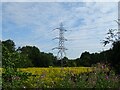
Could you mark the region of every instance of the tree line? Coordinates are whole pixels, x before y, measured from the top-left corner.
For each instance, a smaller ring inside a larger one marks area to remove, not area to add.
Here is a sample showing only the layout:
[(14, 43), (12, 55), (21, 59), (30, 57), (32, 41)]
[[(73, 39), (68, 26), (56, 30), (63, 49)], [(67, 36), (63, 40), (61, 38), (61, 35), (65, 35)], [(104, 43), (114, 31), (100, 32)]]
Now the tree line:
[[(12, 67), (16, 68), (35, 67), (47, 67), (51, 66), (55, 67), (57, 66), (61, 66), (61, 61), (56, 59), (58, 58), (51, 53), (49, 53), (41, 52), (38, 47), (34, 46), (26, 46), (15, 48), (15, 44), (13, 40), (7, 39), (9, 40), (2, 41), (2, 44), (1, 43), (0, 45), (2, 45), (2, 65), (4, 67)], [(73, 67), (84, 66), (88, 67), (92, 66), (97, 63), (104, 63), (108, 64), (113, 68), (114, 68), (116, 72), (120, 73), (120, 55), (120, 41), (118, 40), (113, 40), (112, 45), (112, 46), (109, 50), (103, 51), (99, 52), (101, 53), (90, 53), (86, 51), (81, 54), (80, 57), (73, 60), (71, 60), (66, 57), (64, 57), (62, 61), (63, 61), (63, 66), (66, 67)], [(108, 43), (112, 41), (111, 39), (106, 39), (105, 41), (104, 39), (104, 44)]]

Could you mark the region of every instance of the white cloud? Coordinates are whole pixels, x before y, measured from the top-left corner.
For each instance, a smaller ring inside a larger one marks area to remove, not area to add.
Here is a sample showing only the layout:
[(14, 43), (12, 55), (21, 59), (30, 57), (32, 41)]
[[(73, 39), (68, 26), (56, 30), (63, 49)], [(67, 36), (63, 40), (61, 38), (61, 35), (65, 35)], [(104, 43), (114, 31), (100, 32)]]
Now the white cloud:
[(120, 0), (103, 0), (105, 1), (101, 0), (0, 0), (3, 2), (118, 2)]
[[(3, 8), (3, 19), (7, 21), (8, 20), (12, 21), (16, 26), (20, 28), (23, 27), (30, 27), (31, 29), (31, 35), (33, 36), (27, 35), (25, 40), (22, 40), (19, 44), (19, 46), (21, 42), (25, 42), (21, 45), (27, 44), (36, 45), (41, 49), (44, 51), (49, 52), (46, 50), (51, 50), (53, 47), (57, 45), (56, 42), (58, 41), (52, 41), (52, 37), (53, 38), (58, 35), (58, 34), (57, 30), (53, 31), (52, 32), (53, 29), (58, 27), (61, 20), (63, 21), (65, 28), (69, 30), (74, 30), (71, 32), (69, 31), (65, 33), (65, 36), (69, 39), (77, 39), (74, 41), (70, 41), (66, 42), (66, 46), (69, 50), (66, 52), (69, 54), (67, 54), (69, 58), (75, 58), (79, 56), (83, 51), (87, 50), (91, 52), (99, 51), (103, 48), (101, 44), (100, 45), (100, 40), (104, 39), (104, 35), (110, 27), (111, 28), (117, 28), (117, 24), (113, 21), (118, 18), (117, 17), (117, 3), (104, 3), (102, 2), (98, 3), (94, 3), (90, 2), (82, 4), (80, 3), (51, 3), (42, 3), (44, 2), (38, 3), (29, 3), (25, 2), (27, 3), (3, 3), (4, 7)], [(30, 31), (27, 28), (28, 32)], [(55, 51), (54, 55), (57, 52)], [(26, 40), (31, 39), (28, 41)], [(17, 42), (18, 43), (19, 39)]]

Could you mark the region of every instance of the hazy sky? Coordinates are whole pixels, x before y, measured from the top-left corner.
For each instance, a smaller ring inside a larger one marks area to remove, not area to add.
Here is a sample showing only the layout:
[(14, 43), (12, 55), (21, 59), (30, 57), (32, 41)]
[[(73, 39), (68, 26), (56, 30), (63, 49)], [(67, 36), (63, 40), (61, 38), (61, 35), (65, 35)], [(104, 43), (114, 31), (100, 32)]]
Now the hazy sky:
[(57, 55), (57, 50), (53, 51), (51, 49), (58, 46), (58, 40), (51, 40), (54, 38), (58, 36), (58, 31), (51, 31), (55, 28), (59, 27), (60, 22), (63, 22), (64, 28), (68, 30), (69, 31), (65, 32), (65, 36), (68, 40), (65, 44), (66, 48), (68, 48), (67, 52), (66, 50), (67, 56), (69, 58), (76, 58), (80, 57), (80, 54), (85, 51), (94, 52), (99, 52), (103, 50), (107, 49), (111, 46), (106, 47), (102, 47), (104, 46), (99, 42), (104, 39), (108, 30), (112, 28), (114, 29), (117, 28), (117, 24), (114, 20), (118, 19), (118, 6), (117, 2), (88, 2), (10, 2), (12, 3), (4, 2), (2, 4), (2, 10), (1, 7), (2, 13), (2, 22), (0, 22), (1, 25), (2, 23), (2, 40), (12, 39), (16, 44), (16, 47), (21, 46), (29, 45), (33, 46), (33, 45), (37, 46), (40, 50), (41, 51), (54, 53), (54, 55)]

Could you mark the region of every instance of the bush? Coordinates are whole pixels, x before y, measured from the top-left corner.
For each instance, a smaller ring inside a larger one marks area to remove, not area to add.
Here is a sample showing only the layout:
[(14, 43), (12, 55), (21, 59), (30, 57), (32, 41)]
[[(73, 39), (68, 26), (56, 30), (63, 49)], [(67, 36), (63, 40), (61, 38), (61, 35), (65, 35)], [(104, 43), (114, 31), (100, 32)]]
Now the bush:
[(19, 71), (16, 70), (18, 69), (8, 67), (6, 68), (4, 68), (4, 70), (2, 74), (2, 88), (6, 90), (10, 88), (23, 88), (24, 86), (24, 84), (23, 84), (28, 78), (31, 74), (32, 73), (27, 73)]
[(71, 71), (67, 71), (65, 74), (64, 72), (65, 76), (61, 71), (62, 75), (57, 73), (56, 74), (54, 70), (52, 70), (54, 68), (51, 68), (52, 76), (51, 73), (41, 73), (44, 75), (35, 75), (28, 78), (30, 79), (27, 79), (27, 80), (24, 84), (26, 88), (30, 88), (28, 87), (35, 88), (119, 88), (120, 84), (120, 77), (117, 75), (116, 75), (114, 71), (110, 69), (111, 68), (104, 64), (100, 64), (100, 63), (95, 66), (97, 67), (93, 67), (93, 71), (91, 72), (78, 73), (78, 74)]

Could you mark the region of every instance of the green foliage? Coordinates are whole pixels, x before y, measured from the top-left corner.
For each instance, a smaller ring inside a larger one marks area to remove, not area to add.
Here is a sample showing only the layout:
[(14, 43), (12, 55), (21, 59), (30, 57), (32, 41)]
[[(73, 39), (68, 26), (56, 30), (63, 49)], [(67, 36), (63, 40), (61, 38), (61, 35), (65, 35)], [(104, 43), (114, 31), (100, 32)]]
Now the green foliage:
[(100, 52), (101, 53), (95, 53), (89, 54), (91, 53), (87, 52), (82, 53), (80, 58), (75, 61), (77, 62), (82, 66), (86, 66), (90, 67), (91, 66), (94, 64), (98, 63), (98, 62), (110, 64), (113, 69), (114, 67), (115, 72), (119, 74), (120, 74), (120, 67), (119, 69), (120, 65), (120, 59), (119, 61), (120, 57), (120, 41), (115, 41), (113, 44), (112, 48), (108, 50)]
[(11, 55), (12, 56), (10, 52), (9, 54), (9, 50), (3, 45), (2, 46), (2, 63), (3, 65), (1, 66), (6, 67), (14, 67), (15, 65), (12, 61)]
[(15, 52), (10, 52), (3, 44), (2, 47), (2, 61), (3, 67), (9, 67), (14, 68), (23, 67), (27, 67), (31, 65), (31, 61), (30, 63), (26, 56), (21, 54), (22, 53), (17, 52), (13, 51)]
[(15, 44), (12, 40), (8, 39), (10, 40), (2, 41), (2, 44), (7, 48), (9, 52), (14, 52), (15, 50)]
[(41, 61), (40, 66), (43, 67), (54, 66), (54, 65), (55, 61), (54, 63), (55, 59), (52, 53), (47, 53), (49, 54), (42, 52), (41, 51), (40, 56)]
[(91, 64), (91, 56), (89, 52), (86, 52), (82, 53), (82, 54), (80, 58), (81, 62), (83, 65), (84, 66), (90, 66)]
[(53, 54), (52, 53), (48, 53), (40, 52), (40, 51), (37, 47), (33, 46), (25, 46), (21, 48), (20, 46), (19, 48), (15, 50), (15, 43), (11, 40), (6, 40), (8, 41), (3, 41), (2, 44), (2, 50), (3, 56), (2, 54), (3, 67), (7, 67), (5, 66), (18, 68), (23, 67), (33, 67), (31, 66), (38, 67), (44, 67), (55, 66), (56, 62), (55, 60), (57, 59), (53, 56)]
[(29, 60), (33, 63), (34, 67), (45, 67), (54, 66), (55, 62), (55, 58), (52, 53), (48, 53), (40, 52), (40, 51), (37, 47), (33, 46), (34, 47), (30, 46), (25, 46), (27, 47), (23, 47), (20, 49), (21, 53), (27, 56), (28, 56)]
[[(2, 42), (5, 44), (2, 44), (2, 65), (3, 63), (2, 67), (3, 65), (2, 81), (2, 88), (6, 90), (9, 88), (22, 88), (23, 86), (23, 82), (26, 81), (26, 80), (30, 74), (28, 73), (24, 73), (16, 70), (18, 69), (15, 68), (20, 67), (25, 67), (29, 64), (30, 64), (27, 60), (25, 56), (22, 56), (19, 52), (15, 51), (15, 49), (13, 50), (14, 47), (11, 47), (14, 46), (12, 41), (10, 41), (11, 46), (8, 46), (7, 46), (6, 42)], [(7, 42), (8, 44), (8, 41)]]
[(9, 67), (5, 67), (7, 68), (4, 68), (4, 70), (2, 74), (2, 88), (5, 90), (12, 88), (24, 88), (24, 82), (29, 78), (27, 77), (31, 76), (31, 73), (26, 73), (18, 71), (17, 70), (17, 69)]
[(118, 29), (109, 29), (107, 35), (107, 37), (105, 37), (105, 41), (104, 39), (102, 43), (103, 43), (105, 47), (106, 45), (111, 43), (112, 44), (117, 41), (119, 40), (118, 37), (117, 33), (118, 34), (116, 31)]
[(2, 44), (0, 40), (0, 67), (2, 67)]
[(25, 46), (26, 47), (22, 47), (20, 50), (23, 55), (26, 55), (33, 64), (35, 67), (39, 67), (40, 65), (40, 55), (39, 57), (40, 53), (40, 52), (38, 48), (34, 46), (33, 47), (31, 46)]
[[(3, 46), (2, 50), (3, 56), (2, 55), (3, 62), (3, 66), (20, 67), (42, 67), (57, 66), (61, 66), (61, 62), (60, 60), (58, 61), (56, 57), (51, 53), (47, 53), (41, 52), (40, 51), (37, 47), (33, 46), (26, 46), (20, 47), (17, 49), (15, 49), (15, 43), (11, 40), (5, 40), (7, 41), (2, 41), (2, 48)], [(87, 51), (82, 53), (80, 57), (81, 58), (79, 58), (72, 60), (68, 59), (67, 57), (63, 58), (62, 62), (64, 67), (69, 66), (69, 67), (76, 66), (87, 66), (89, 67), (93, 65), (94, 64), (99, 63), (97, 62), (109, 63), (113, 66), (117, 73), (118, 72), (120, 71), (119, 69), (116, 68), (118, 68), (120, 63), (119, 60), (120, 56), (119, 53), (120, 47), (119, 49), (120, 45), (119, 42), (115, 41), (113, 44), (113, 47), (109, 50), (103, 51), (99, 53), (93, 53), (91, 54), (88, 52)], [(112, 32), (113, 31), (109, 30), (109, 34), (111, 34), (113, 35), (109, 35), (109, 39), (107, 37), (107, 40), (111, 41), (114, 41), (114, 39), (113, 39), (115, 35), (114, 36)], [(111, 36), (112, 38), (112, 40), (110, 38)]]
[[(18, 67), (28, 67), (32, 66), (39, 67), (60, 66), (61, 64), (61, 62), (60, 61), (56, 61), (56, 57), (54, 57), (52, 53), (48, 53), (40, 52), (40, 51), (37, 47), (33, 46), (34, 47), (29, 46), (23, 47), (16, 50), (15, 49), (13, 42), (9, 48), (6, 44), (7, 43), (3, 43), (2, 46), (2, 58), (3, 66), (4, 70), (2, 76), (3, 85), (3, 89), (14, 88), (30, 88), (28, 87), (35, 88), (77, 88), (118, 88), (120, 85), (120, 77), (116, 75), (114, 71), (113, 70), (107, 71), (104, 70), (99, 67), (93, 72), (90, 73), (78, 74), (69, 73), (63, 77), (59, 77), (58, 75), (58, 78), (62, 78), (64, 80), (60, 80), (59, 83), (51, 82), (42, 82), (41, 76), (37, 75), (34, 75), (34, 76), (29, 73), (25, 73), (17, 70)], [(108, 63), (112, 63), (112, 64), (117, 72), (119, 71), (118, 66), (119, 68), (119, 61), (118, 59), (120, 55), (118, 53), (120, 49), (119, 50), (120, 44), (119, 42), (115, 42), (117, 43), (114, 43), (112, 49), (99, 53), (94, 53), (90, 54), (89, 52), (85, 52), (80, 56), (82, 57), (75, 59), (77, 60), (69, 60), (67, 57), (63, 58), (63, 66), (90, 66), (98, 62)], [(9, 44), (11, 43), (6, 42)], [(35, 78), (38, 77), (40, 78)]]
[(113, 60), (110, 61), (112, 66), (113, 66), (116, 72), (120, 74), (120, 41), (117, 41), (113, 43), (113, 46), (111, 54), (111, 59)]
[(73, 83), (70, 88), (74, 88), (72, 87), (77, 88), (119, 88), (120, 82), (120, 77), (117, 75), (116, 75), (114, 71), (110, 69), (107, 68), (110, 68), (105, 66), (107, 65), (102, 64), (98, 64), (97, 67), (93, 72), (80, 74), (78, 75), (74, 75), (70, 74), (69, 77), (71, 77), (71, 80)]
[[(120, 60), (119, 62), (120, 56), (120, 39), (118, 37), (118, 32), (115, 31), (117, 30), (111, 29), (110, 28), (107, 34), (108, 36), (104, 39), (106, 40), (103, 40), (104, 45), (106, 45), (110, 43), (112, 43), (112, 47), (109, 53), (109, 57), (107, 54), (107, 56), (110, 60), (107, 61), (112, 64), (110, 65), (115, 69), (116, 73), (120, 74), (120, 70), (119, 65), (120, 67)], [(106, 44), (106, 42), (107, 42), (107, 43)]]
[[(107, 65), (98, 63), (96, 66), (96, 67), (97, 68), (93, 67), (93, 72), (89, 72), (85, 73), (75, 74), (72, 72), (66, 72), (64, 76), (61, 76), (63, 77), (57, 75), (56, 77), (50, 76), (52, 77), (47, 78), (46, 76), (42, 77), (40, 76), (42, 75), (38, 75), (30, 76), (30, 77), (25, 83), (24, 81), (24, 86), (27, 88), (98, 88), (96, 89), (101, 88), (119, 88), (120, 84), (120, 78), (119, 76), (115, 74), (115, 72), (107, 67)], [(54, 79), (55, 78), (57, 78), (57, 84), (56, 81)], [(59, 80), (60, 79), (62, 80)]]

